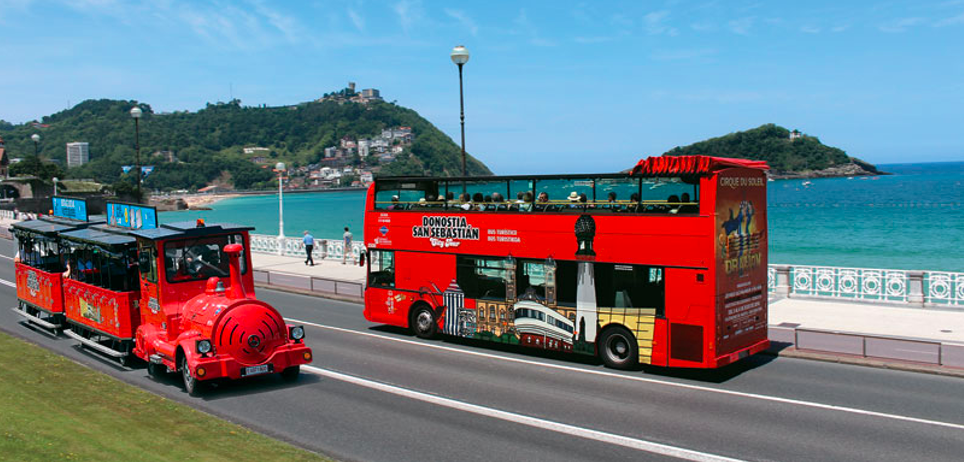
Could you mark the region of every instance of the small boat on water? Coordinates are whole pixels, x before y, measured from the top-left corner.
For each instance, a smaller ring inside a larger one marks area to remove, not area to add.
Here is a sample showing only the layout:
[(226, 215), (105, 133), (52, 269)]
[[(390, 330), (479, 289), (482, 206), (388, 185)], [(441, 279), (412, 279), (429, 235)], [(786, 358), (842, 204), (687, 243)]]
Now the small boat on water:
[(851, 177), (847, 177), (847, 180), (853, 180), (854, 177), (850, 176)]
[(808, 187), (812, 185), (812, 182), (808, 180), (802, 183), (802, 186)]

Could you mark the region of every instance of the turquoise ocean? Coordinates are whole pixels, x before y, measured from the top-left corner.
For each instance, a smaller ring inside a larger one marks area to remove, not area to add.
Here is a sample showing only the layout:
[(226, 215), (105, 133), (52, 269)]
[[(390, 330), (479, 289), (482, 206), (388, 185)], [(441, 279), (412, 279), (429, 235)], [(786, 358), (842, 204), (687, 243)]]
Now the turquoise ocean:
[[(813, 179), (808, 186), (801, 180), (779, 180), (768, 183), (769, 243), (771, 263), (878, 268), (935, 270), (964, 272), (964, 162), (878, 165), (880, 169), (894, 174), (871, 177)], [(299, 237), (304, 230), (310, 230), (316, 238), (341, 238), (344, 226), (349, 226), (357, 240), (362, 238), (364, 191), (347, 192), (293, 193), (284, 195), (285, 235)], [(165, 212), (160, 214), (160, 221), (169, 222), (204, 218), (210, 222), (229, 222), (252, 225), (259, 234), (278, 235), (278, 199), (277, 195), (237, 197), (213, 204), (210, 211)]]

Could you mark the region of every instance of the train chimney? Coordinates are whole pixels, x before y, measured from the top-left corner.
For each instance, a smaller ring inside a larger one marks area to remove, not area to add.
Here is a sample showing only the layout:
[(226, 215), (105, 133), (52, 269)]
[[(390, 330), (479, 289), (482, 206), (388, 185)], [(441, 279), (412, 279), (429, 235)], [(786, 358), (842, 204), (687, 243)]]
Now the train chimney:
[(242, 246), (239, 244), (230, 244), (224, 247), (224, 252), (228, 255), (230, 264), (230, 287), (226, 296), (230, 299), (238, 299), (245, 298), (245, 292), (242, 283), (240, 265), (239, 259), (242, 251)]

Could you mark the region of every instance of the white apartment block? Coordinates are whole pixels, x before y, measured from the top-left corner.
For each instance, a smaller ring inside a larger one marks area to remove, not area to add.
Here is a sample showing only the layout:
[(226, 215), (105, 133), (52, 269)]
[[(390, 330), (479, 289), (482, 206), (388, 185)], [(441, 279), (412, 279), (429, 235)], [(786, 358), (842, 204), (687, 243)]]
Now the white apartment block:
[(67, 166), (68, 168), (81, 166), (89, 161), (89, 143), (85, 142), (74, 142), (66, 144), (67, 154)]

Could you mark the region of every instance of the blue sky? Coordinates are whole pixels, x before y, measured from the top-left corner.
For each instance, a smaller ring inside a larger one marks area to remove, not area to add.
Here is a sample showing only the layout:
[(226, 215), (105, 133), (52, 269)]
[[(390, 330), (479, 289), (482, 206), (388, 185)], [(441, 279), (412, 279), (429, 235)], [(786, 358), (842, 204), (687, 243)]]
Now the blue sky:
[(811, 134), (858, 157), (877, 163), (964, 160), (964, 0), (869, 2), (810, 1), (806, 2), (721, 1), (544, 2), (326, 1), (297, 2), (181, 0), (122, 1), (106, 0), (0, 0), (0, 119), (17, 123), (35, 119), (89, 98), (135, 99), (149, 103), (158, 111), (197, 110), (207, 103), (238, 98), (245, 104), (284, 105), (310, 100), (355, 81), (360, 88), (378, 87), (385, 98), (414, 109), (458, 141), (458, 77), (448, 55), (453, 45), (464, 44), (472, 53), (465, 70), (466, 146), (498, 173), (596, 172), (628, 168), (639, 158), (710, 137), (771, 122)]

